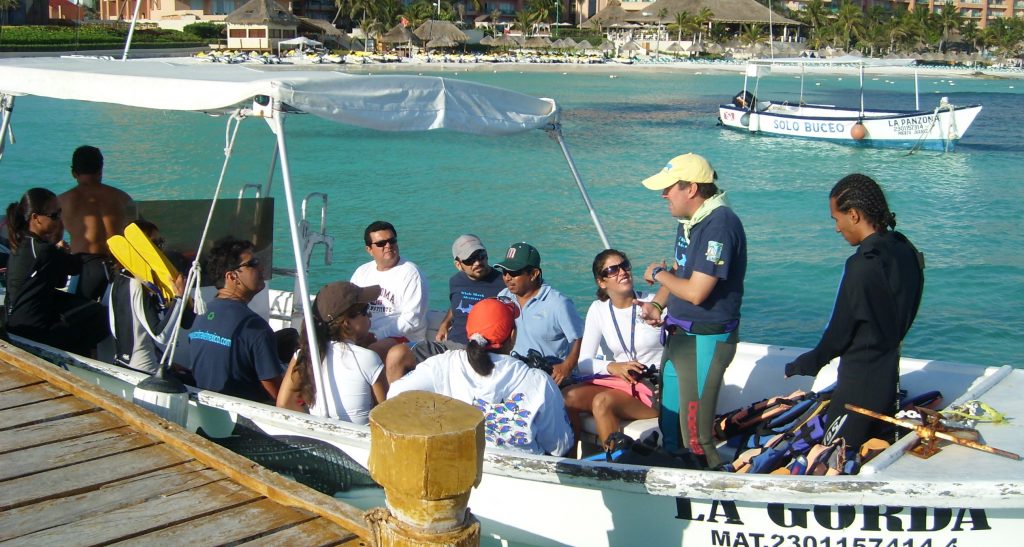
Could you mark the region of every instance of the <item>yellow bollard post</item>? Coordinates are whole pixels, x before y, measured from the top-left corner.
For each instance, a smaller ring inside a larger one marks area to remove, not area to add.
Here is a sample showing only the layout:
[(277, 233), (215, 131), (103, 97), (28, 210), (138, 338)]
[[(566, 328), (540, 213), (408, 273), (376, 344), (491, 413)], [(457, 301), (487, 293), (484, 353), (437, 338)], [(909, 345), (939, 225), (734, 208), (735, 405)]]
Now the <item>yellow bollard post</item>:
[(467, 508), (471, 488), (481, 481), (484, 444), (483, 414), (472, 406), (448, 397), (426, 392), (407, 392), (376, 407), (370, 412), (371, 446), (369, 469), (373, 478), (384, 487), (388, 506), (368, 511), (366, 516), (377, 545), (478, 546), (480, 541), (480, 525)]

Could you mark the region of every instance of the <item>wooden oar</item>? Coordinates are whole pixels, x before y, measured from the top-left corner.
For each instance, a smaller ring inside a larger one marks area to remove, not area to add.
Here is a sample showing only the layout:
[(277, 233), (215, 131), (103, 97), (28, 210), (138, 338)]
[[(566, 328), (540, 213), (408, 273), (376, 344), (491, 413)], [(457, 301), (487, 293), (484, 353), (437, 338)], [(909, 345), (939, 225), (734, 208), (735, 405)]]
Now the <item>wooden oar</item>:
[(848, 403), (844, 407), (850, 410), (915, 431), (923, 441), (934, 438), (940, 439), (964, 446), (1015, 460), (1021, 460), (1021, 455), (989, 446), (972, 440), (959, 438), (949, 433), (941, 431), (923, 424), (918, 424), (908, 420), (899, 419), (882, 414)]

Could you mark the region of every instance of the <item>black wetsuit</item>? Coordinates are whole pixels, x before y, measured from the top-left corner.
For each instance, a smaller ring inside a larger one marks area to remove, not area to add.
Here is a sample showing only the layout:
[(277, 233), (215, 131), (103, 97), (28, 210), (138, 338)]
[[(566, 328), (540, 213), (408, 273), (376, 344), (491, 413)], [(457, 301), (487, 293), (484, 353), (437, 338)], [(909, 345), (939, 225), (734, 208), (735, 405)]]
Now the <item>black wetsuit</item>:
[(814, 375), (833, 358), (840, 356), (837, 385), (830, 404), (824, 443), (838, 436), (844, 438), (850, 448), (857, 447), (876, 433), (882, 423), (863, 415), (845, 410), (845, 402), (892, 416), (896, 411), (901, 343), (915, 319), (923, 292), (923, 257), (904, 235), (898, 232), (885, 231), (871, 235), (862, 241), (857, 252), (847, 260), (831, 319), (818, 345), (786, 366), (786, 374)]
[(7, 328), (9, 332), (62, 349), (88, 355), (96, 344), (110, 334), (105, 308), (96, 302), (58, 289), (65, 286), (68, 276), (80, 273), (82, 265), (81, 259), (58, 249), (52, 244), (28, 234), (11, 256), (8, 264), (7, 315)]

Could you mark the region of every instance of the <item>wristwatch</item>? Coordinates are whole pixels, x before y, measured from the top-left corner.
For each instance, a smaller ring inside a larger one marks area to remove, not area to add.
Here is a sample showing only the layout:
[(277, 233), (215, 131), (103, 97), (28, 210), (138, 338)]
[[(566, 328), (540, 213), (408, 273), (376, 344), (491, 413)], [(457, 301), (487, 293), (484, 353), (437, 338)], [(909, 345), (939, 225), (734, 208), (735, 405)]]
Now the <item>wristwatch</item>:
[(660, 273), (666, 271), (666, 268), (661, 266), (657, 266), (652, 272), (651, 277), (653, 281), (656, 281), (656, 276)]

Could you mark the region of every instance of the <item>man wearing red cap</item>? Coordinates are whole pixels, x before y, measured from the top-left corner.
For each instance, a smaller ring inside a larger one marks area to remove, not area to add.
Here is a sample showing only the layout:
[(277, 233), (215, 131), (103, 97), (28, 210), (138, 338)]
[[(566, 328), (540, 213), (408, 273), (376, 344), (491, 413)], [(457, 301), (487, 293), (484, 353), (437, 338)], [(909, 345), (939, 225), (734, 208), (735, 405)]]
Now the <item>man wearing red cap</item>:
[(551, 378), (538, 369), (532, 369), (508, 355), (514, 345), (516, 336), (515, 321), (519, 311), (514, 303), (488, 298), (475, 303), (467, 319), (466, 333), (469, 341), (465, 350), (453, 350), (432, 357), (421, 363), (411, 372), (391, 385), (388, 397), (394, 397), (406, 391), (428, 391), (448, 396), (472, 404), (485, 415), (485, 439), (490, 446), (517, 449), (536, 454), (562, 455), (572, 446), (573, 436), (561, 394)]

